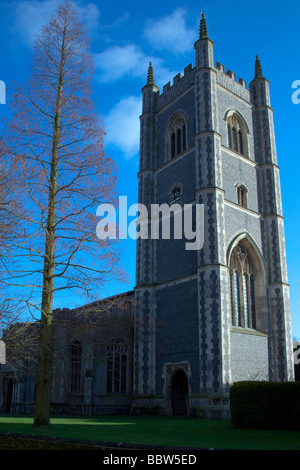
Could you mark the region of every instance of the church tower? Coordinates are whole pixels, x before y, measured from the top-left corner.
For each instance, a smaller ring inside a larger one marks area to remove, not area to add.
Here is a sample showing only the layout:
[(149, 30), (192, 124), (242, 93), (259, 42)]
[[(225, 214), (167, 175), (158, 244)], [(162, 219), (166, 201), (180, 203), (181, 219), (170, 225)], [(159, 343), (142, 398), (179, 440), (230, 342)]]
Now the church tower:
[[(255, 63), (255, 75), (248, 89), (244, 80), (214, 61), (214, 45), (208, 34), (205, 18), (202, 13), (199, 38), (195, 43), (195, 66), (190, 65), (163, 88), (162, 94), (156, 85), (152, 62), (149, 66), (147, 82), (143, 89), (143, 106), (140, 124), (139, 201), (147, 210), (140, 213), (140, 236), (137, 241), (136, 282), (135, 292), (136, 302), (134, 373), (135, 406), (160, 407), (161, 412), (168, 415), (193, 414), (217, 418), (227, 417), (229, 412), (229, 386), (237, 380), (267, 380), (282, 381), (293, 380), (292, 337), (279, 174), (268, 80), (264, 77), (258, 56)], [(185, 229), (181, 238), (175, 235), (175, 206), (185, 221), (186, 207), (191, 209), (194, 233), (200, 218), (203, 242), (197, 249), (188, 248)], [(166, 218), (166, 206), (169, 210), (170, 237), (162, 237), (162, 225)], [(153, 234), (153, 207), (158, 207), (159, 233)]]

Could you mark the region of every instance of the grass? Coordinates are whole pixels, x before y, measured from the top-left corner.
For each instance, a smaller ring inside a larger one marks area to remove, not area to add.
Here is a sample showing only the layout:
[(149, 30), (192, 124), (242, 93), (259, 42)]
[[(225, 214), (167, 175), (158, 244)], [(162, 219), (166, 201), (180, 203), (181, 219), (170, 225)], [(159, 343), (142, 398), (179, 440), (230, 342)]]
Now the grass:
[[(53, 417), (48, 428), (33, 429), (33, 418), (26, 416), (13, 416), (8, 415), (0, 417), (0, 433), (13, 433), (54, 437), (62, 439), (77, 439), (91, 441), (120, 442), (125, 443), (155, 445), (170, 447), (187, 447), (256, 450), (300, 450), (300, 432), (296, 431), (248, 430), (237, 429), (233, 427), (230, 420), (208, 420), (191, 418), (145, 417)], [(5, 448), (5, 436), (0, 436), (0, 450)], [(46, 443), (51, 449), (54, 444)]]

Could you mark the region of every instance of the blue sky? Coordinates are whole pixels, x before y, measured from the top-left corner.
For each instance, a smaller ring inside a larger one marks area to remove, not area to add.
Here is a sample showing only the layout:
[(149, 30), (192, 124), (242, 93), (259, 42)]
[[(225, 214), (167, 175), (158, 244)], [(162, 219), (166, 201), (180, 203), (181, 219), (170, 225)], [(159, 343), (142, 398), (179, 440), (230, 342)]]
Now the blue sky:
[[(74, 0), (82, 20), (90, 30), (92, 51), (96, 67), (95, 71), (94, 92), (99, 112), (103, 115), (107, 134), (106, 141), (106, 153), (114, 158), (118, 167), (118, 182), (120, 195), (128, 195), (128, 204), (137, 203), (137, 182), (139, 139), (139, 116), (141, 112), (141, 89), (145, 84), (149, 60), (153, 62), (156, 83), (160, 88), (191, 63), (195, 64), (194, 43), (198, 37), (200, 12), (205, 12), (210, 39), (214, 41), (214, 58), (249, 84), (253, 77), (255, 56), (260, 55), (264, 76), (270, 80), (271, 99), (274, 115), (278, 160), (280, 168), (291, 301), (293, 336), (300, 338), (300, 277), (298, 273), (300, 258), (298, 243), (300, 227), (299, 192), (300, 159), (299, 150), (299, 138), (300, 106), (292, 103), (292, 82), (300, 79), (299, 38), (300, 3), (295, 0), (285, 3), (268, 0), (248, 0), (238, 1), (232, 0), (188, 1), (183, 3), (176, 0), (153, 3), (128, 0), (124, 2), (107, 2)], [(30, 47), (35, 31), (48, 20), (58, 4), (59, 0), (20, 0), (12, 1), (0, 0), (0, 26), (1, 56), (0, 79), (7, 84), (7, 102), (9, 102), (9, 87), (11, 83), (25, 81), (29, 73)], [(122, 245), (124, 265), (131, 277), (130, 284), (109, 286), (104, 295), (113, 291), (120, 292), (133, 288), (135, 280), (135, 241), (125, 240)], [(0, 105), (0, 118), (8, 114), (8, 106)]]

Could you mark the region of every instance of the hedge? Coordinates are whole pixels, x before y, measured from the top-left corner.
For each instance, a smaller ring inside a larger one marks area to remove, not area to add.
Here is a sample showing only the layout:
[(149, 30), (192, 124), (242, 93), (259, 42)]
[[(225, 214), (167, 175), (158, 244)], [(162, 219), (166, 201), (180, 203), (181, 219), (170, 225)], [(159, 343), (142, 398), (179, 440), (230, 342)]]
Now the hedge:
[(238, 428), (261, 429), (265, 429), (300, 430), (300, 382), (241, 381), (233, 384), (230, 389), (230, 402), (231, 420), (234, 427)]

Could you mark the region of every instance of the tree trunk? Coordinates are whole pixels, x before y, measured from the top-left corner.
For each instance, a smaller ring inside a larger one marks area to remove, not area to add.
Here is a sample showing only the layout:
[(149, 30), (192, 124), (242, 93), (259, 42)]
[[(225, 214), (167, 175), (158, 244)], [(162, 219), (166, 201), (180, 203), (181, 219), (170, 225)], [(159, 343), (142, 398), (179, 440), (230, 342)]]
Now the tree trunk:
[(43, 285), (41, 313), (40, 338), (38, 372), (36, 396), (35, 408), (34, 427), (49, 426), (50, 420), (51, 387), (52, 373), (52, 335), (53, 313), (53, 283), (55, 252), (55, 231), (56, 209), (57, 176), (59, 139), (60, 133), (63, 78), (65, 49), (66, 23), (65, 24), (62, 42), (60, 70), (57, 92), (57, 96), (53, 132), (53, 139), (51, 169), (49, 192), (48, 212), (45, 249), (43, 280)]

